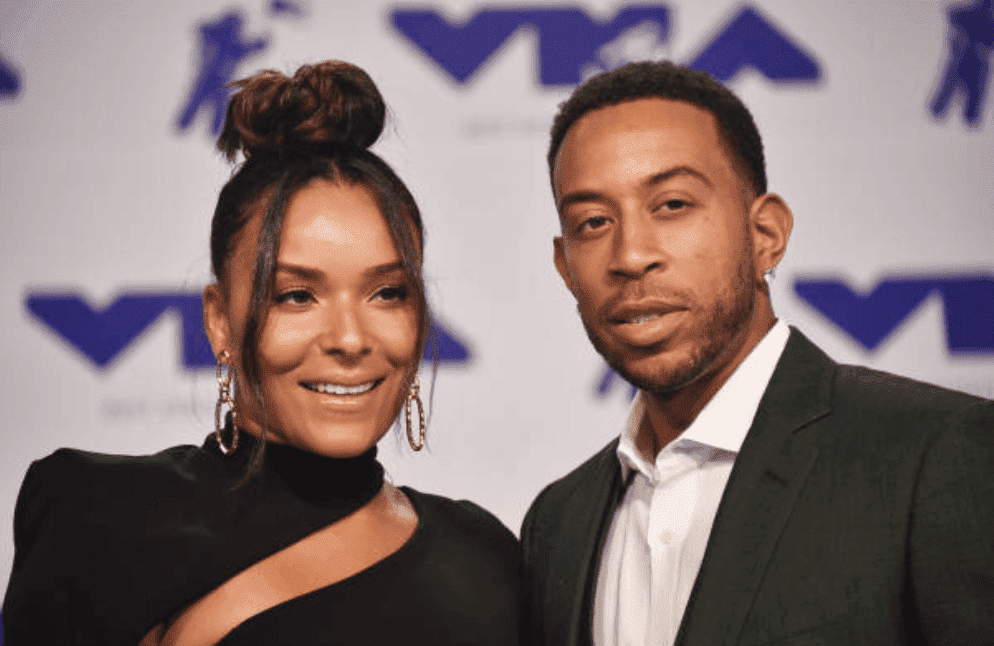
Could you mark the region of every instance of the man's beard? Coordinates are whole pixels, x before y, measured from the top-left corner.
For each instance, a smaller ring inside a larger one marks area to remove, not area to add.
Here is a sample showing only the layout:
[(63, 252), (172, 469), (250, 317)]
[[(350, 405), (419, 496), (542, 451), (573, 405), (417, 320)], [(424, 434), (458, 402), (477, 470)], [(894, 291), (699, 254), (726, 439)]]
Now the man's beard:
[(669, 367), (654, 374), (637, 374), (626, 366), (626, 360), (631, 358), (629, 352), (622, 348), (612, 347), (599, 336), (581, 312), (581, 320), (588, 337), (595, 348), (613, 370), (639, 389), (661, 399), (668, 399), (696, 380), (723, 354), (753, 313), (757, 290), (751, 253), (746, 253), (740, 261), (734, 280), (718, 297), (701, 324), (705, 335), (701, 343), (692, 348), (690, 356)]

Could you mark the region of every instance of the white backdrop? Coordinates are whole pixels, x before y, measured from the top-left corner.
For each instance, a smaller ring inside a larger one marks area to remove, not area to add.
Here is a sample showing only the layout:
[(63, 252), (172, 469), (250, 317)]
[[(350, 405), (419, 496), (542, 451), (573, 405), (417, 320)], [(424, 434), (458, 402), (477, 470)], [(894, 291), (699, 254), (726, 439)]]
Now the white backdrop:
[[(208, 230), (216, 193), (231, 170), (212, 149), (212, 106), (206, 103), (186, 128), (177, 125), (201, 70), (208, 86), (270, 67), (290, 72), (302, 63), (335, 57), (357, 63), (373, 76), (392, 110), (387, 132), (376, 148), (409, 184), (426, 217), (429, 296), (439, 319), (469, 353), (469, 360), (446, 362), (439, 368), (427, 451), (413, 456), (397, 435), (381, 442), (381, 456), (394, 482), (481, 503), (516, 531), (529, 502), (544, 484), (568, 471), (616, 435), (628, 411), (628, 388), (619, 383), (599, 394), (605, 365), (588, 344), (569, 295), (553, 269), (551, 239), (558, 231), (544, 160), (551, 117), (573, 86), (556, 82), (554, 63), (565, 61), (576, 77), (578, 42), (600, 44), (583, 69), (607, 68), (628, 58), (663, 56), (688, 63), (709, 52), (711, 64), (749, 63), (728, 82), (751, 108), (766, 142), (770, 186), (794, 208), (795, 226), (788, 253), (773, 281), (774, 307), (838, 360), (865, 364), (990, 397), (994, 394), (994, 196), (988, 182), (993, 154), (994, 108), (988, 100), (968, 125), (966, 98), (982, 96), (992, 26), (956, 33), (945, 2), (880, 1), (870, 2), (675, 0), (642, 4), (663, 19), (612, 32), (569, 21), (580, 8), (598, 25), (630, 5), (606, 1), (485, 3), (495, 24), (511, 24), (512, 35), (488, 58), (485, 37), (496, 29), (472, 19), (485, 4), (474, 0), (296, 2), (191, 0), (180, 2), (0, 2), (0, 386), (3, 450), (0, 454), (0, 527), (9, 528), (18, 487), (29, 462), (63, 445), (116, 453), (152, 452), (179, 443), (200, 443), (212, 425), (213, 371), (183, 358), (183, 302), (193, 329), (189, 298), (209, 281)], [(106, 309), (128, 294), (146, 296), (126, 304), (150, 308), (149, 325), (127, 330), (124, 306)], [(949, 69), (961, 83), (939, 119), (931, 105)], [(413, 10), (435, 12), (447, 28), (415, 32)], [(8, 528), (0, 542), (0, 584), (6, 580), (13, 549)], [(254, 54), (225, 61), (224, 54), (256, 43)], [(69, 310), (52, 297), (67, 294), (83, 299)], [(833, 281), (835, 292), (810, 286), (813, 279)], [(216, 40), (213, 51), (202, 42), (205, 32)]]

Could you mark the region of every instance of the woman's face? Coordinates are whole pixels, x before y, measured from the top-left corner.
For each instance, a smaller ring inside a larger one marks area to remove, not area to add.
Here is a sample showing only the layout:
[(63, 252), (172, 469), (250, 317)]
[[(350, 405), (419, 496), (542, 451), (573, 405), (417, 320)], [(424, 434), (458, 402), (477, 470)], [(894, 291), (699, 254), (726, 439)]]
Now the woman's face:
[[(417, 363), (419, 307), (384, 218), (371, 193), (364, 187), (315, 180), (297, 192), (289, 202), (284, 218), (273, 297), (258, 347), (259, 377), (265, 401), (269, 439), (319, 454), (340, 457), (359, 455), (375, 445), (393, 423)], [(248, 316), (260, 218), (257, 213), (240, 234), (228, 262), (228, 286), (212, 285), (205, 290), (205, 310), (208, 332), (216, 354), (225, 349), (232, 354), (241, 378), (239, 353)], [(236, 389), (237, 426), (258, 435), (264, 422), (244, 387)]]

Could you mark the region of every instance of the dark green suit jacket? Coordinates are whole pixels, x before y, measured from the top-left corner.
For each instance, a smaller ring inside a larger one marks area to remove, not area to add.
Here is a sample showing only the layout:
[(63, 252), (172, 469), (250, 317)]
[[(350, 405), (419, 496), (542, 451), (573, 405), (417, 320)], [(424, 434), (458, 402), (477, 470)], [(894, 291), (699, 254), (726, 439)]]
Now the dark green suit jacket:
[[(801, 645), (994, 644), (994, 402), (859, 367), (837, 365), (794, 329), (731, 472), (676, 642), (680, 646), (783, 644)], [(592, 601), (602, 549), (613, 513), (625, 492), (614, 441), (575, 471), (546, 488), (532, 504), (523, 525), (526, 640), (547, 646), (591, 644)]]

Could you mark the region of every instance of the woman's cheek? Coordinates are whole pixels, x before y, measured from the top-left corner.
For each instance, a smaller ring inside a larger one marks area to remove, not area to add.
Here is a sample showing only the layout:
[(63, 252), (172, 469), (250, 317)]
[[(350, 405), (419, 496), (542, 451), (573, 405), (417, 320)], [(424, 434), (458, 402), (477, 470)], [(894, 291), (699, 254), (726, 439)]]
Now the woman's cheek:
[(402, 311), (382, 322), (381, 334), (388, 357), (394, 365), (409, 364), (416, 359), (412, 356), (416, 353), (417, 335), (417, 314), (411, 311)]
[(308, 346), (317, 327), (308, 324), (306, 315), (291, 315), (274, 313), (270, 314), (260, 348), (261, 357), (269, 368), (278, 372), (286, 371), (294, 368), (303, 360)]

